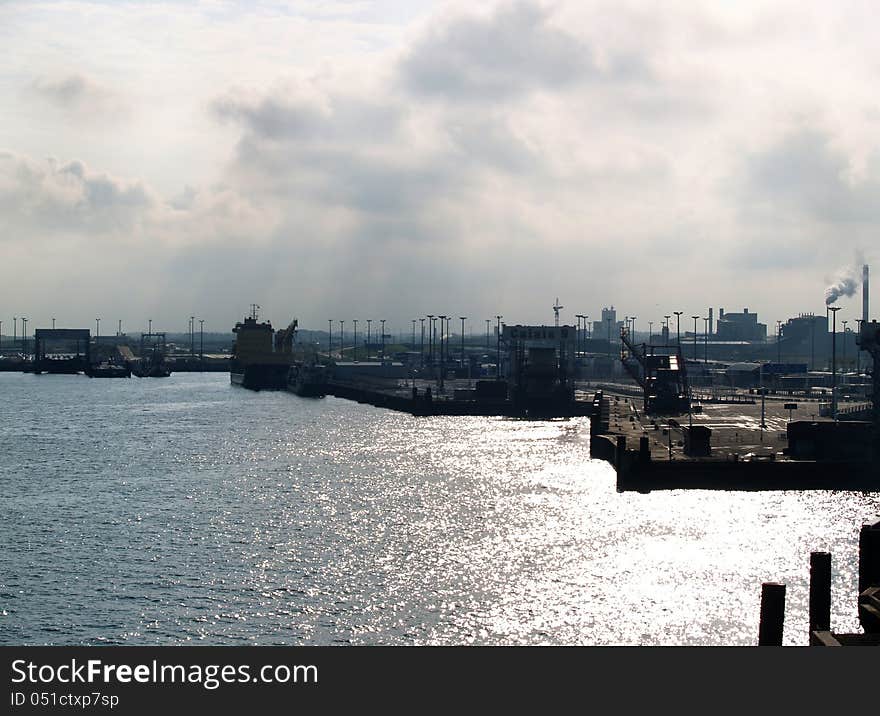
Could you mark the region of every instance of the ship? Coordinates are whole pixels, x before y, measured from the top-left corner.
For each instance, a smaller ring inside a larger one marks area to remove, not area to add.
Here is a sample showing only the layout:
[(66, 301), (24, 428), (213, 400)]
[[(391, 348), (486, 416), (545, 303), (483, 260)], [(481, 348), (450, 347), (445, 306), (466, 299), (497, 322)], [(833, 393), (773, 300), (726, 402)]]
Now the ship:
[(164, 332), (154, 333), (152, 331), (141, 335), (140, 357), (127, 361), (132, 374), (138, 377), (169, 377), (172, 372), (165, 361), (166, 347), (166, 337)]
[(259, 305), (253, 304), (251, 308), (251, 315), (235, 325), (233, 332), (236, 336), (230, 367), (230, 382), (252, 390), (282, 390), (286, 388), (289, 369), (292, 363), (292, 343), (297, 323), (296, 319), (285, 329), (275, 332), (270, 322), (260, 322), (258, 316)]
[(290, 367), (287, 379), (287, 390), (303, 397), (324, 397), (326, 393), (327, 375), (327, 366), (317, 364), (295, 363)]
[(131, 377), (132, 372), (129, 365), (119, 365), (111, 363), (103, 363), (98, 365), (90, 366), (86, 373), (89, 377), (96, 378), (126, 378)]

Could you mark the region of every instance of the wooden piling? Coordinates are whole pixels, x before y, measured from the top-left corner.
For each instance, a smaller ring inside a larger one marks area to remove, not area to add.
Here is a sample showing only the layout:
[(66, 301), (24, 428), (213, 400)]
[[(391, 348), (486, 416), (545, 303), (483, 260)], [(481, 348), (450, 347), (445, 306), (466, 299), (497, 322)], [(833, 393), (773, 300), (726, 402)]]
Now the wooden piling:
[(762, 584), (758, 646), (781, 646), (783, 634), (786, 584), (769, 582)]
[(830, 631), (831, 589), (831, 554), (827, 552), (811, 552), (810, 559), (809, 606), (809, 631)]
[(873, 524), (862, 525), (859, 540), (859, 576), (858, 589), (860, 594), (872, 586), (880, 586), (880, 521)]

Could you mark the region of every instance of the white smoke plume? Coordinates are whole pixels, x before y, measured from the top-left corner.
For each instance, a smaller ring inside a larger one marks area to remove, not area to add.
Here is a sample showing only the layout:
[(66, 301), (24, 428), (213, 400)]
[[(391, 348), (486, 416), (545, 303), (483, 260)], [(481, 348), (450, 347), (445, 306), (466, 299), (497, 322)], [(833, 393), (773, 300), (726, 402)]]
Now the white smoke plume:
[(852, 297), (856, 291), (858, 286), (858, 282), (854, 274), (851, 272), (841, 276), (832, 284), (825, 289), (825, 301), (826, 305), (832, 305), (842, 296)]

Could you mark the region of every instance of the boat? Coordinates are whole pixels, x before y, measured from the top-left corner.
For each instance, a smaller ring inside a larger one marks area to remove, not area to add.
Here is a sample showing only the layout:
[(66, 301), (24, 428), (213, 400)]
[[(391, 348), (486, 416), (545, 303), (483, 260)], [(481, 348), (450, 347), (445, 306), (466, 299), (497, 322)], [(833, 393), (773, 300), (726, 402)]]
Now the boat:
[(286, 330), (279, 331), (273, 343), (274, 330), (270, 322), (260, 322), (257, 313), (259, 306), (253, 303), (251, 314), (232, 328), (236, 338), (230, 363), (230, 382), (252, 390), (284, 390), (287, 386), (287, 379), (292, 360), (292, 342), (297, 323), (295, 319)]
[(96, 378), (131, 378), (132, 371), (129, 365), (119, 365), (108, 363), (103, 363), (98, 365), (90, 366), (86, 373), (89, 377)]
[(149, 353), (147, 355), (129, 362), (130, 372), (137, 377), (169, 377), (171, 372), (164, 360), (164, 356), (159, 353)]
[(328, 371), (326, 366), (317, 364), (296, 363), (290, 367), (287, 379), (287, 390), (303, 397), (324, 397), (326, 393), (326, 387)]

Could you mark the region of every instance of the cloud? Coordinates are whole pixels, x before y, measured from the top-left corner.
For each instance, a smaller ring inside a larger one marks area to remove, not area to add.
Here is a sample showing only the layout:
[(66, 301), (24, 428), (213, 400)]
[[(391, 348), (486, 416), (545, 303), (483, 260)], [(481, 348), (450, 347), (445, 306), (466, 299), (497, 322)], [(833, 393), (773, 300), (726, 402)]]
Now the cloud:
[(120, 94), (100, 84), (88, 76), (78, 73), (73, 73), (60, 76), (42, 77), (32, 81), (29, 87), (31, 94), (67, 113), (92, 119), (117, 119), (126, 115), (128, 111), (127, 105)]
[(433, 19), (424, 35), (405, 53), (398, 69), (401, 82), (409, 90), (420, 95), (489, 102), (507, 99), (532, 91), (552, 91), (585, 82), (625, 82), (646, 77), (650, 72), (638, 55), (623, 53), (601, 55), (588, 43), (553, 23), (553, 11), (541, 4), (521, 0), (496, 6), (487, 14), (453, 14)]
[(0, 152), (0, 207), (9, 226), (52, 229), (66, 233), (89, 230), (127, 230), (155, 209), (159, 203), (156, 195), (141, 182), (123, 180), (101, 172), (94, 172), (79, 160), (62, 163), (52, 159), (42, 162), (8, 152)]

